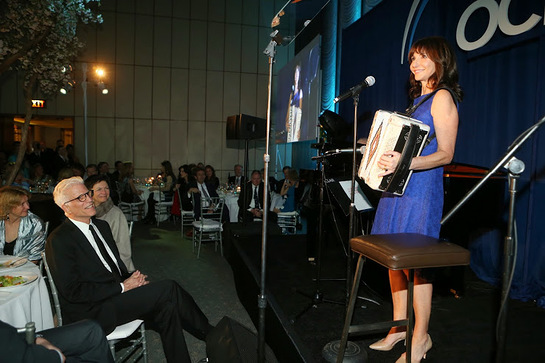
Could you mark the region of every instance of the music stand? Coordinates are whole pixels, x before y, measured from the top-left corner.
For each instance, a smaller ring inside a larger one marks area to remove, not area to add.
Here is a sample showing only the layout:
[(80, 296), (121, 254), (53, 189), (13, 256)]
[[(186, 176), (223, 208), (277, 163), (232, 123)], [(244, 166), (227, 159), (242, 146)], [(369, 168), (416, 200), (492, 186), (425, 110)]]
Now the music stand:
[[(341, 178), (335, 178), (327, 181), (327, 187), (329, 188), (345, 215), (349, 216), (349, 207), (351, 202), (350, 198), (351, 188), (351, 180), (341, 180)], [(358, 182), (356, 182), (355, 187), (355, 197), (354, 201), (356, 210), (358, 212), (365, 212), (372, 211), (374, 208), (369, 201)]]

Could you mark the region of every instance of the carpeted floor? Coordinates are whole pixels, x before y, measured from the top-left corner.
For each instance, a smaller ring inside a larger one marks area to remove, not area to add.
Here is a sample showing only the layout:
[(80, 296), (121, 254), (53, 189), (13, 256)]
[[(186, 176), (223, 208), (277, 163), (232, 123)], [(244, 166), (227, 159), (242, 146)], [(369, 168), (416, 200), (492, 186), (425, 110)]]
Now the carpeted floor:
[[(222, 317), (227, 315), (255, 332), (256, 330), (246, 311), (239, 301), (234, 285), (233, 276), (229, 265), (219, 252), (215, 252), (213, 244), (204, 245), (199, 260), (193, 252), (191, 239), (181, 238), (179, 224), (175, 225), (170, 222), (162, 222), (158, 228), (138, 222), (133, 227), (132, 242), (133, 260), (137, 269), (148, 275), (150, 282), (167, 278), (178, 281), (194, 298), (213, 325), (217, 324)], [(159, 335), (155, 331), (147, 330), (147, 338), (150, 363), (157, 363), (166, 362), (163, 352)], [(206, 357), (205, 343), (186, 333), (186, 340), (193, 362), (197, 362)]]

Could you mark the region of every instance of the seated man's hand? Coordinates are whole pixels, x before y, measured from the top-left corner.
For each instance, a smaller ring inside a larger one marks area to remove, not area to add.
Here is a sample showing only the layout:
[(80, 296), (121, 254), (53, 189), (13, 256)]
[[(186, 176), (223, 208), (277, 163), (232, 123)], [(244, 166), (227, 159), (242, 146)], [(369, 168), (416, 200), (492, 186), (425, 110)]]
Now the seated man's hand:
[(259, 209), (254, 208), (254, 209), (251, 210), (251, 214), (252, 213), (254, 217), (258, 217), (258, 218), (262, 217), (263, 213), (263, 211)]
[(149, 283), (150, 282), (145, 279), (147, 279), (147, 275), (142, 274), (141, 272), (137, 270), (127, 279), (123, 282), (124, 287), (124, 291), (126, 292), (135, 288), (145, 285)]
[(49, 341), (42, 337), (37, 337), (35, 341), (36, 345), (40, 345), (49, 350), (55, 350), (59, 352), (61, 354), (62, 358), (62, 362), (64, 362), (67, 360), (66, 359), (61, 350), (49, 342)]
[(192, 189), (191, 187), (188, 191), (192, 193), (195, 193), (200, 194), (200, 192), (198, 188), (194, 187)]

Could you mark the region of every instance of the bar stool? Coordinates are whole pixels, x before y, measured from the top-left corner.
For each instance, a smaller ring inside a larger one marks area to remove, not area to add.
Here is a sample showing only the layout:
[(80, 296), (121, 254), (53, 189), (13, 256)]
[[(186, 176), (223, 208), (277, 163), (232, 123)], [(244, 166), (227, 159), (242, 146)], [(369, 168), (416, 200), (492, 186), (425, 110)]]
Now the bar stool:
[[(353, 252), (360, 254), (354, 279), (341, 340), (337, 357), (337, 363), (342, 363), (349, 335), (381, 331), (398, 326), (406, 326), (406, 351), (407, 363), (411, 362), (411, 350), (412, 336), (414, 324), (413, 309), (414, 269), (468, 265), (470, 261), (470, 254), (468, 250), (452, 243), (440, 241), (436, 238), (414, 233), (371, 235), (359, 236), (351, 239), (350, 245)], [(409, 277), (407, 295), (407, 319), (359, 325), (351, 325), (363, 267), (366, 257), (391, 270), (409, 270)]]

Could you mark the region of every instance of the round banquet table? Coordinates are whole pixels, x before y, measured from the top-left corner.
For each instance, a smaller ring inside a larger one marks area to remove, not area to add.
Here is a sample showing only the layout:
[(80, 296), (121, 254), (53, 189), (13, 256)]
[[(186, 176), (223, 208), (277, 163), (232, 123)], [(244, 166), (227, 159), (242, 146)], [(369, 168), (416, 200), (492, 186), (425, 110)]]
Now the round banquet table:
[[(150, 187), (143, 185), (136, 185), (136, 189), (143, 191), (140, 195), (141, 200), (144, 201), (144, 215), (146, 216), (148, 212), (148, 199), (151, 193), (152, 195), (153, 193), (153, 199), (157, 202), (161, 201), (160, 199), (160, 195), (161, 191), (157, 190), (150, 190), (151, 187)], [(161, 222), (168, 219), (170, 214), (171, 213), (165, 213), (161, 216), (161, 220), (158, 221)]]
[[(47, 288), (43, 278), (40, 274), (39, 267), (28, 261), (25, 265), (16, 268), (4, 269), (0, 270), (0, 275), (22, 276), (37, 275), (37, 279), (27, 285), (0, 288), (0, 320), (1, 320), (17, 328), (24, 327), (26, 323), (31, 321), (35, 322), (36, 331), (53, 328), (54, 324), (51, 306)], [(0, 256), (2, 258), (0, 261), (4, 262), (9, 258), (18, 258), (14, 256)]]
[(237, 194), (230, 192), (222, 192), (218, 191), (219, 196), (225, 200), (225, 204), (228, 208), (229, 212), (229, 218), (231, 223), (235, 223), (238, 222), (238, 215), (239, 211), (238, 200), (239, 196), (238, 192)]

